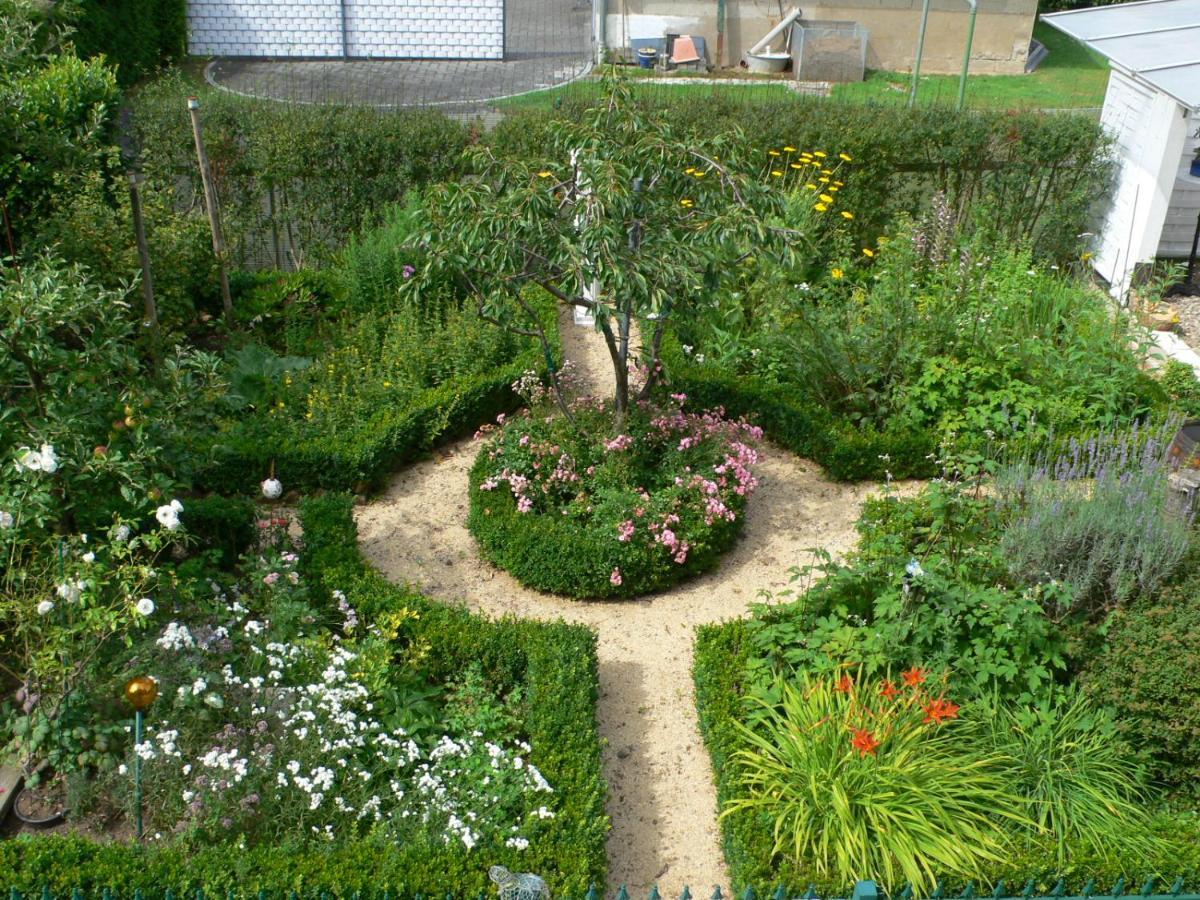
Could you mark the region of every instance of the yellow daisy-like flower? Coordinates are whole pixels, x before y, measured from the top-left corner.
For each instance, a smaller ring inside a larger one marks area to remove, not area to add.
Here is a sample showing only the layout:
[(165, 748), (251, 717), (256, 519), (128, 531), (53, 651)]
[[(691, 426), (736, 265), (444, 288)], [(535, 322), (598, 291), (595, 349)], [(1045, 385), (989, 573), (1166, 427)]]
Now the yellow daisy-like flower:
[(796, 147), (786, 146), (782, 149), (786, 152), (787, 152), (791, 153), (796, 151)]
[(1080, 259), (1085, 262), (1089, 260), (1093, 257), (1093, 253), (1091, 251), (1087, 251), (1082, 253)]
[(799, 169), (803, 168), (803, 163), (794, 162), (790, 164), (791, 168), (795, 169)]
[(862, 252), (864, 256), (869, 258), (873, 258), (876, 254), (869, 248), (863, 248)]
[(831, 175), (833, 174), (833, 170), (827, 169), (822, 169), (821, 171), (823, 175)]
[(815, 151), (813, 155), (819, 158), (823, 158), (828, 157), (826, 153), (822, 151)]
[(829, 193), (835, 193), (840, 189), (836, 186), (828, 186), (827, 189)]
[(827, 205), (823, 203), (818, 203), (813, 206), (817, 211), (824, 212), (828, 209)]
[(820, 183), (827, 184), (831, 181), (830, 180), (827, 176), (821, 176), (818, 180)]
[(695, 167), (688, 167), (688, 168), (684, 170), (686, 175), (687, 174), (692, 174), (696, 171)]
[(553, 177), (553, 173), (546, 171), (541, 171), (537, 173), (537, 177), (542, 178), (549, 178)]
[(838, 154), (840, 159), (844, 161), (848, 162), (852, 161), (852, 157), (848, 154), (843, 152)]
[(783, 172), (780, 170), (772, 170), (771, 175), (775, 177), (779, 177), (783, 175)]
[(693, 175), (697, 178), (703, 178), (707, 174), (706, 172), (697, 170)]
[(831, 270), (831, 274), (834, 279), (841, 279), (844, 275), (843, 269), (835, 267)]
[(844, 182), (840, 181), (834, 181), (833, 183), (839, 187), (844, 186)]
[(813, 183), (808, 183), (803, 186), (807, 189), (812, 190), (817, 190), (817, 185)]
[(848, 220), (852, 220), (854, 217), (853, 213), (848, 211), (844, 210), (840, 212), (842, 217)]
[(819, 199), (824, 203), (832, 203), (834, 198), (830, 195), (823, 193), (819, 195)]
[(776, 157), (780, 155), (779, 151), (775, 150), (768, 150), (769, 155), (774, 156)]
[(680, 200), (680, 205), (686, 207), (692, 205), (692, 201), (686, 198)]

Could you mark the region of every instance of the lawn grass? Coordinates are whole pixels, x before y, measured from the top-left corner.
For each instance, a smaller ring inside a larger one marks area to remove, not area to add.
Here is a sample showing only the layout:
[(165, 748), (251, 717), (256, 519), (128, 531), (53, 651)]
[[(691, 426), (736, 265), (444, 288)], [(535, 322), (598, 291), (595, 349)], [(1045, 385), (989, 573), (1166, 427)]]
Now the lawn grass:
[[(1030, 108), (1055, 109), (1100, 108), (1103, 103), (1109, 72), (1105, 58), (1046, 24), (1037, 22), (1033, 36), (1047, 47), (1049, 55), (1033, 73), (1025, 75), (969, 75), (965, 105), (974, 108)], [(864, 82), (835, 85), (832, 96), (836, 99), (853, 102), (907, 103), (912, 76), (902, 72), (870, 71)], [(918, 101), (921, 105), (955, 105), (960, 79), (955, 75), (930, 75), (920, 78)]]
[[(635, 97), (667, 102), (698, 97), (708, 97), (718, 93), (750, 102), (786, 102), (797, 99), (799, 95), (782, 83), (748, 83), (743, 80), (713, 78), (703, 84), (688, 83), (682, 84), (640, 83), (635, 79), (630, 86)], [(589, 100), (601, 97), (605, 88), (598, 78), (586, 78), (563, 86), (527, 93), (496, 101), (493, 105), (501, 109), (532, 108), (551, 108), (567, 100)]]

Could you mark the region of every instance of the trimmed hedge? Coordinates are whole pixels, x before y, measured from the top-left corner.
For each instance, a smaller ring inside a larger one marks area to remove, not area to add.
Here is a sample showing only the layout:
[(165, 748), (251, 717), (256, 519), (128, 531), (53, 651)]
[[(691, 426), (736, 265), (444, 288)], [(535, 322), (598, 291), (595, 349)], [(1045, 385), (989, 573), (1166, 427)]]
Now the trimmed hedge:
[(787, 394), (788, 387), (757, 377), (734, 375), (711, 365), (703, 366), (688, 362), (673, 337), (664, 342), (663, 357), (672, 390), (683, 392), (696, 408), (723, 407), (730, 418), (744, 417), (763, 428), (769, 439), (796, 454), (819, 463), (832, 478), (841, 481), (883, 480), (889, 475), (896, 479), (934, 477), (937, 473), (934, 438), (929, 433), (889, 429), (858, 428), (839, 419), (797, 394)]
[[(1069, 865), (1058, 867), (1054, 848), (1033, 846), (1015, 848), (1007, 862), (986, 873), (986, 887), (975, 885), (981, 896), (1003, 879), (1011, 893), (1033, 879), (1037, 893), (1048, 894), (1060, 876), (1080, 885), (1092, 877), (1101, 886), (1111, 885), (1119, 878), (1138, 884), (1152, 874), (1169, 883), (1179, 876), (1192, 883), (1200, 879), (1200, 814), (1192, 812), (1176, 814), (1160, 813), (1152, 820), (1152, 830), (1163, 843), (1154, 855), (1130, 854), (1117, 847), (1109, 859), (1082, 849), (1068, 850)], [(735, 794), (733, 757), (743, 744), (733, 724), (742, 713), (743, 680), (750, 649), (747, 622), (736, 621), (698, 628), (693, 672), (701, 732), (712, 759), (717, 783), (719, 809)], [(833, 882), (789, 861), (773, 859), (772, 823), (761, 814), (741, 811), (721, 819), (723, 847), (736, 895), (753, 883), (757, 888), (782, 884), (792, 896), (799, 896), (812, 885), (820, 896), (848, 897), (854, 886)], [(947, 884), (947, 896), (962, 886)], [(873, 873), (862, 873), (861, 878), (871, 878)]]
[(255, 525), (256, 513), (254, 503), (246, 498), (229, 498), (217, 496), (188, 499), (180, 516), (186, 533), (199, 539), (199, 549), (205, 551), (215, 551), (217, 564), (224, 569), (232, 568), (244, 552), (250, 548), (256, 537)]
[(531, 758), (556, 790), (556, 817), (524, 851), (504, 850), (485, 859), (471, 854), (460, 845), (396, 844), (370, 839), (334, 847), (259, 847), (242, 850), (231, 844), (200, 848), (92, 842), (73, 836), (33, 836), (0, 842), (0, 886), (32, 895), (45, 886), (60, 894), (79, 888), (88, 893), (110, 888), (125, 896), (140, 888), (147, 896), (203, 890), (208, 895), (302, 892), (310, 896), (322, 891), (344, 897), (352, 893), (443, 896), (450, 892), (459, 897), (491, 893), (486, 868), (497, 863), (518, 871), (533, 871), (546, 878), (555, 896), (583, 896), (591, 883), (602, 884), (605, 877), (606, 789), (600, 773), (600, 742), (595, 715), (598, 686), (595, 634), (582, 626), (510, 620), (491, 622), (392, 584), (366, 564), (359, 553), (351, 496), (333, 495), (304, 501), (300, 514), (306, 538), (300, 567), (326, 594), (334, 588), (344, 590), (351, 604), (367, 615), (405, 606), (419, 614), (410, 627), (427, 646), (432, 677), (444, 680), (458, 675), (468, 661), (480, 663), (490, 680), (522, 687), (527, 710), (523, 726), (533, 747)]
[(273, 462), (288, 491), (325, 489), (365, 493), (376, 487), (396, 468), (425, 454), (438, 440), (453, 439), (472, 433), (480, 423), (494, 419), (498, 413), (513, 411), (521, 402), (510, 386), (529, 368), (536, 366), (536, 358), (528, 355), (509, 367), (480, 376), (457, 378), (417, 394), (407, 406), (383, 409), (352, 432), (318, 436), (297, 442), (292, 435), (275, 430), (264, 416), (244, 420), (232, 431), (215, 439), (214, 460), (197, 478), (204, 489), (221, 493), (253, 493)]
[[(744, 508), (738, 508), (735, 522), (715, 521), (692, 546), (685, 563), (678, 566), (660, 546), (652, 552), (636, 552), (630, 545), (615, 541), (612, 528), (588, 528), (568, 518), (519, 513), (511, 490), (481, 491), (479, 486), (488, 474), (489, 459), (481, 449), (469, 475), (470, 508), (468, 526), (484, 558), (513, 575), (521, 584), (540, 591), (583, 599), (639, 597), (662, 590), (714, 568), (739, 535), (745, 521)], [(622, 583), (614, 586), (609, 577), (617, 566), (622, 572)]]

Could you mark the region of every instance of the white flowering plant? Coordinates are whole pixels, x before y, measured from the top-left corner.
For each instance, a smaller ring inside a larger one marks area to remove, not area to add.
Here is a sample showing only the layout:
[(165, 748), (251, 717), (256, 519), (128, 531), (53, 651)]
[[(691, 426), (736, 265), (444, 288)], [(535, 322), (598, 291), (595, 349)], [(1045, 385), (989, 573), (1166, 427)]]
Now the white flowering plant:
[[(128, 668), (152, 671), (162, 693), (149, 718), (143, 742), (132, 749), (120, 769), (102, 774), (92, 792), (126, 804), (134, 753), (142, 760), (147, 830), (171, 838), (216, 841), (234, 835), (248, 844), (287, 841), (343, 842), (371, 833), (391, 840), (423, 840), (470, 849), (480, 845), (521, 850), (555, 814), (554, 790), (529, 758), (533, 748), (519, 737), (516, 720), (504, 707), (520, 695), (501, 700), (490, 693), (479, 670), (469, 668), (461, 684), (431, 689), (423, 663), (428, 647), (410, 640), (406, 628), (419, 614), (403, 609), (382, 613), (377, 622), (365, 623), (340, 591), (335, 623), (312, 605), (293, 550), (285, 542), (247, 559), (239, 586), (212, 585), (209, 599), (189, 599), (188, 615), (161, 622), (153, 637), (131, 651)], [(397, 724), (408, 710), (401, 695), (418, 682), (445, 703), (413, 729)], [(412, 678), (397, 678), (394, 671), (406, 669)]]

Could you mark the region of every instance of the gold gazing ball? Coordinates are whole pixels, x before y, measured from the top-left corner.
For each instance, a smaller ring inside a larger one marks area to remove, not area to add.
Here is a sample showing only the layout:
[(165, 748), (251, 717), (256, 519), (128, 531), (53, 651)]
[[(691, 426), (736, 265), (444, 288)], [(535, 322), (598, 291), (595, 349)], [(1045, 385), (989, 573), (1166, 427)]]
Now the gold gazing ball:
[(144, 675), (132, 678), (126, 684), (124, 688), (125, 699), (137, 710), (142, 711), (146, 709), (154, 702), (158, 695), (157, 685), (153, 678)]

